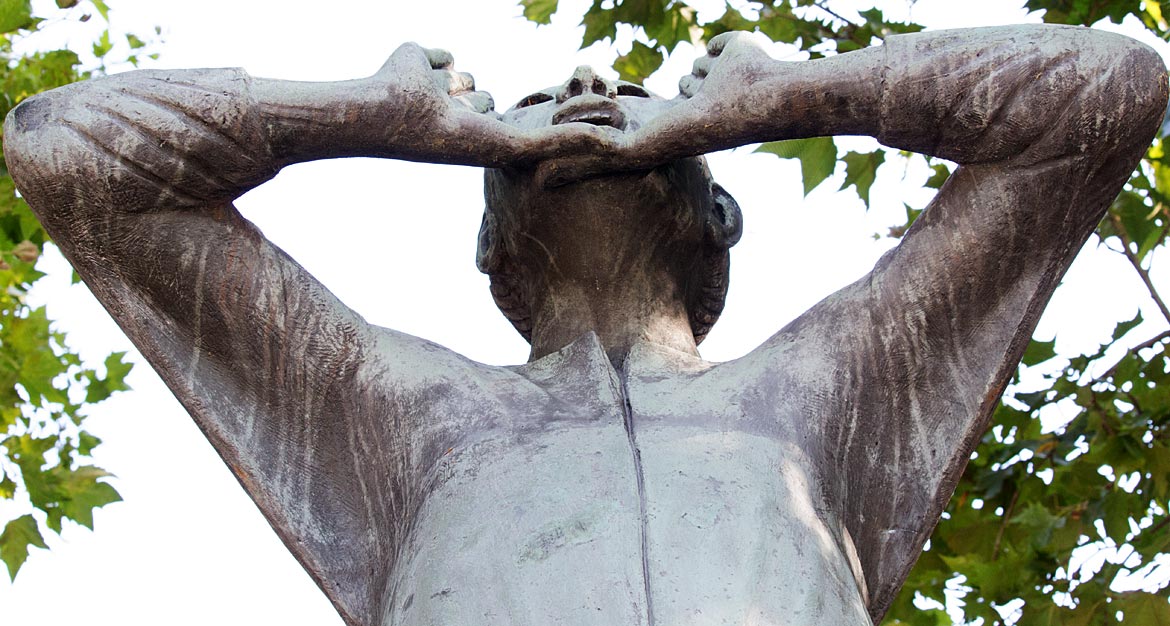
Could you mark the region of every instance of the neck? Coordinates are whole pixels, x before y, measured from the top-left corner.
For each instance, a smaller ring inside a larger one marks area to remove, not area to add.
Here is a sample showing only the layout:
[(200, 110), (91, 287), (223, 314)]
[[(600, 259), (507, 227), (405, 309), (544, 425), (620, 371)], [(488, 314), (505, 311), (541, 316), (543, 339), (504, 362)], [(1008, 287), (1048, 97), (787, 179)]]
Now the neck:
[(500, 221), (497, 230), (513, 270), (507, 272), (524, 286), (516, 292), (522, 295), (531, 327), (532, 361), (559, 350), (586, 333), (595, 331), (614, 365), (620, 369), (632, 346), (642, 341), (698, 356), (687, 308), (687, 292), (701, 272), (705, 209), (711, 195), (709, 179), (700, 163), (687, 161), (648, 173), (608, 176), (552, 189), (525, 183), (524, 175), (501, 172), (489, 177), (488, 196), (506, 209), (497, 214)]
[(631, 348), (638, 342), (647, 342), (696, 356), (698, 352), (692, 332), (687, 311), (671, 277), (635, 272), (623, 277), (592, 281), (557, 281), (548, 285), (540, 306), (534, 310), (530, 360), (535, 360), (560, 349), (587, 332), (595, 332), (614, 366), (621, 370)]

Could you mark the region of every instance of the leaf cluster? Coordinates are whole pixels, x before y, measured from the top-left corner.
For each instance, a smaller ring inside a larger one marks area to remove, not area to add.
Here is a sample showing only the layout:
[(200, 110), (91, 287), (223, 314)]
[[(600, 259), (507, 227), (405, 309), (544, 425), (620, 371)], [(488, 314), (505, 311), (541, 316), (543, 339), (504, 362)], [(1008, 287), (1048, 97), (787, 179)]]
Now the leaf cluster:
[[(127, 387), (124, 380), (131, 367), (120, 353), (110, 354), (99, 368), (88, 366), (69, 348), (62, 333), (53, 329), (44, 307), (31, 307), (26, 300), (30, 289), (43, 275), (35, 265), (50, 239), (18, 193), (4, 161), (0, 157), (0, 499), (10, 501), (4, 510), (17, 512), (13, 519), (0, 520), (0, 557), (13, 579), (27, 558), (30, 546), (45, 548), (44, 531), (60, 533), (65, 519), (93, 529), (93, 509), (121, 499), (115, 488), (103, 480), (110, 475), (90, 462), (90, 454), (101, 441), (85, 429), (86, 408)], [(0, 0), (0, 118), (31, 95), (89, 77), (78, 54), (68, 48), (17, 55), (13, 45), (52, 22), (34, 15), (29, 0)], [(57, 0), (58, 12), (52, 18), (88, 21), (95, 11), (108, 25), (108, 8), (103, 0)], [(106, 28), (92, 51), (102, 70), (112, 49), (110, 30)], [(142, 39), (128, 34), (125, 60), (137, 63), (137, 53), (148, 46)]]
[[(993, 423), (968, 466), (943, 517), (890, 613), (890, 624), (935, 624), (927, 614), (914, 608), (925, 600), (944, 605), (947, 591), (964, 596), (966, 620), (981, 618), (987, 623), (1102, 625), (1131, 621), (1135, 612), (1170, 619), (1170, 604), (1144, 590), (1167, 573), (1156, 574), (1155, 557), (1170, 550), (1170, 532), (1166, 532), (1170, 491), (1170, 333), (1165, 332), (1126, 351), (1118, 360), (1106, 354), (1143, 320), (1140, 315), (1117, 325), (1112, 339), (1095, 352), (1071, 358), (1066, 366), (1047, 376), (1037, 391), (1009, 393), (994, 414)], [(1053, 342), (1031, 342), (1021, 368), (1057, 361)], [(1072, 419), (1049, 431), (1040, 418), (1054, 412), (1073, 413)]]

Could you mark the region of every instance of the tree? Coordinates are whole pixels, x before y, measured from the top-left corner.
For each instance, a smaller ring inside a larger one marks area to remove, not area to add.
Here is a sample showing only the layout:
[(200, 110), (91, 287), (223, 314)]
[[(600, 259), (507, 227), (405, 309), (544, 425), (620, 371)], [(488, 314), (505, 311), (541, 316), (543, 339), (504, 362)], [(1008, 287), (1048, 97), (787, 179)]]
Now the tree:
[[(1170, 605), (1158, 588), (1168, 578), (1153, 560), (1170, 549), (1170, 331), (1135, 340), (1128, 333), (1142, 321), (1141, 315), (1118, 322), (1111, 340), (1094, 352), (1063, 359), (1056, 355), (1053, 341), (1032, 341), (1020, 369), (1042, 372), (1040, 388), (1010, 387), (930, 541), (884, 623), (923, 626), (952, 623), (944, 605), (963, 614), (963, 621), (990, 624), (1170, 624)], [(595, 0), (583, 17), (583, 47), (617, 38), (619, 28), (633, 30), (634, 42), (612, 65), (623, 79), (639, 82), (655, 71), (680, 42), (702, 42), (728, 30), (754, 30), (816, 58), (871, 46), (888, 35), (922, 30), (921, 24), (891, 22), (877, 8), (850, 14), (830, 0), (765, 0), (728, 7), (717, 19), (701, 22), (695, 8), (680, 0)], [(1161, 314), (1170, 324), (1170, 309), (1150, 278), (1151, 251), (1166, 244), (1170, 226), (1170, 159), (1164, 128), (1096, 231), (1099, 243), (1124, 256), (1143, 282)], [(831, 176), (841, 161), (846, 176), (841, 189), (853, 188), (866, 206), (879, 169), (887, 160), (926, 158), (884, 149), (840, 154), (832, 137), (765, 143), (757, 151), (800, 160), (806, 195)], [(1170, 33), (1160, 5), (1149, 0), (1027, 0), (1025, 6), (1048, 22), (1089, 26), (1102, 20), (1135, 22), (1167, 41)], [(558, 8), (557, 0), (519, 0), (526, 18), (546, 25)], [(934, 175), (925, 184), (938, 189), (949, 175), (952, 164), (927, 159)], [(906, 223), (890, 228), (889, 237), (900, 237), (923, 209), (906, 205)], [(1047, 428), (1041, 418), (1059, 406), (1075, 415)], [(1093, 550), (1106, 553), (1105, 563), (1087, 557)]]
[[(124, 353), (111, 353), (99, 367), (91, 367), (69, 348), (63, 334), (55, 330), (43, 307), (31, 307), (25, 299), (31, 287), (44, 275), (34, 267), (49, 239), (16, 190), (5, 164), (0, 159), (0, 499), (9, 500), (17, 514), (5, 522), (0, 538), (0, 555), (13, 579), (28, 556), (30, 546), (45, 548), (44, 531), (60, 533), (65, 519), (93, 529), (93, 509), (122, 499), (105, 479), (109, 474), (91, 463), (90, 454), (101, 441), (85, 430), (86, 408), (127, 387), (123, 381), (131, 366), (124, 361)], [(57, 10), (47, 16), (33, 16), (30, 0), (0, 0), (0, 117), (33, 94), (80, 80), (105, 70), (107, 60), (136, 64), (148, 43), (133, 34), (124, 35), (125, 44), (116, 45), (107, 27), (91, 47), (98, 69), (86, 71), (77, 52), (67, 49), (25, 53), (17, 51), (28, 36), (65, 21), (88, 21), (95, 15), (108, 26), (108, 8), (103, 0), (56, 0)]]

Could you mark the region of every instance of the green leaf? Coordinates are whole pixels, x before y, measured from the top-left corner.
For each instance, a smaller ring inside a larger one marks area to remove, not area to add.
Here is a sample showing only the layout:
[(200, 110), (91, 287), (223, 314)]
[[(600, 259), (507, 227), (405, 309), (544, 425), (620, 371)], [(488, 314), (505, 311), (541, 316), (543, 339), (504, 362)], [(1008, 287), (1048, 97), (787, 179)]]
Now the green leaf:
[(102, 58), (112, 50), (113, 46), (112, 42), (110, 40), (110, 34), (108, 29), (103, 32), (98, 41), (93, 44), (93, 52), (94, 56), (100, 59)]
[(0, 499), (11, 499), (14, 497), (16, 489), (16, 483), (5, 474), (0, 477)]
[(532, 22), (539, 24), (546, 25), (551, 22), (551, 16), (556, 12), (558, 5), (558, 0), (521, 0), (520, 4), (523, 8), (523, 14), (525, 18)]
[(1124, 623), (1145, 626), (1170, 626), (1170, 601), (1163, 595), (1140, 592), (1130, 592), (1119, 596), (1112, 605), (1124, 613)]
[[(756, 23), (746, 18), (738, 11), (732, 8), (728, 7), (720, 18), (714, 21), (703, 25), (703, 31), (702, 35), (703, 39), (708, 40), (716, 36), (725, 32), (740, 30), (749, 31), (754, 29)], [(763, 32), (763, 25), (761, 24), (761, 29)]]
[(47, 548), (39, 529), (36, 520), (30, 515), (24, 515), (8, 522), (0, 536), (0, 559), (6, 563), (11, 580), (14, 580), (16, 575), (20, 568), (27, 559), (29, 545), (41, 548)]
[(1030, 541), (1035, 548), (1041, 549), (1048, 545), (1051, 540), (1053, 532), (1064, 525), (1064, 519), (1052, 513), (1042, 504), (1038, 502), (1029, 502), (1024, 509), (1011, 520), (1013, 524), (1027, 528), (1030, 532)]
[(645, 32), (652, 42), (664, 48), (669, 53), (680, 43), (693, 41), (701, 32), (695, 19), (696, 11), (682, 3), (671, 5), (664, 13), (660, 21), (656, 24), (648, 24), (644, 25)]
[(0, 32), (5, 33), (9, 33), (28, 26), (32, 23), (31, 4), (31, 0), (0, 0)]
[(851, 151), (845, 155), (842, 160), (846, 163), (846, 178), (839, 190), (843, 190), (850, 186), (854, 186), (858, 195), (868, 209), (870, 205), (870, 190), (875, 180), (878, 167), (884, 162), (885, 156), (884, 151), (879, 150), (869, 153), (860, 153)]
[[(759, 30), (773, 41), (792, 44), (797, 42), (801, 37), (802, 33), (799, 27), (799, 21), (785, 5), (784, 9), (779, 10), (766, 17), (762, 15), (759, 24)], [(727, 30), (736, 30), (743, 29), (737, 27)]]
[(1021, 361), (1026, 366), (1033, 366), (1050, 359), (1056, 356), (1055, 347), (1055, 340), (1043, 342), (1033, 339), (1027, 347)]
[(78, 433), (78, 453), (84, 456), (89, 456), (94, 448), (101, 444), (101, 439), (83, 430)]
[[(1134, 190), (1126, 190), (1119, 194), (1110, 208), (1110, 212), (1120, 223), (1119, 230), (1124, 232), (1116, 232), (1111, 222), (1103, 231), (1108, 235), (1118, 235), (1132, 243), (1131, 251), (1135, 253), (1139, 261), (1166, 236), (1165, 220), (1158, 207), (1152, 206), (1153, 202), (1148, 195)], [(1156, 165), (1155, 169), (1166, 169)]]
[[(888, 230), (887, 236), (896, 239), (903, 237), (906, 232), (913, 224), (922, 213), (923, 209), (916, 209), (905, 203), (903, 203), (905, 211), (906, 219), (905, 223), (897, 226), (891, 226)], [(875, 238), (879, 238), (881, 235), (875, 235)]]
[(56, 0), (56, 3), (59, 8), (64, 9), (72, 8), (78, 4), (79, 0)]
[(1131, 529), (1130, 521), (1134, 498), (1129, 494), (1121, 490), (1113, 490), (1106, 497), (1104, 501), (1104, 512), (1103, 523), (1108, 536), (1119, 544), (1125, 543), (1126, 538)]
[(927, 188), (939, 189), (949, 177), (951, 172), (948, 166), (943, 163), (937, 163), (930, 166), (933, 173), (924, 184)]
[(663, 55), (659, 51), (635, 40), (631, 50), (628, 54), (620, 56), (613, 64), (613, 68), (618, 71), (621, 79), (635, 83), (640, 84), (651, 74), (660, 67), (664, 59)]
[[(1159, 442), (1154, 442), (1147, 453), (1147, 465), (1152, 476), (1153, 497), (1164, 502), (1170, 494), (1170, 448)], [(1170, 533), (1165, 533), (1166, 538), (1170, 540)]]
[(92, 0), (92, 2), (95, 7), (104, 20), (107, 22), (109, 21), (109, 8), (104, 0)]
[(111, 475), (107, 472), (94, 466), (83, 466), (73, 471), (63, 472), (60, 488), (63, 495), (61, 506), (61, 511), (64, 516), (92, 530), (93, 526), (93, 509), (115, 502), (121, 501), (121, 497), (115, 489), (107, 483), (97, 480)]
[(581, 49), (587, 48), (594, 43), (603, 40), (613, 40), (616, 36), (616, 22), (612, 9), (602, 9), (600, 0), (595, 0), (593, 4), (583, 17), (581, 24), (586, 28), (582, 39)]
[[(140, 49), (146, 46), (146, 42), (137, 36), (129, 32), (126, 36), (127, 42), (131, 49), (135, 50)], [(557, 1), (553, 0), (554, 10), (556, 2)]]
[(835, 168), (837, 157), (837, 149), (832, 137), (817, 137), (815, 138), (791, 140), (765, 143), (757, 148), (756, 152), (770, 153), (782, 158), (794, 158), (800, 160), (805, 197), (832, 174)]
[(1114, 343), (1135, 327), (1142, 323), (1143, 319), (1140, 310), (1136, 314), (1134, 318), (1126, 322), (1121, 322), (1116, 325), (1112, 337)]
[(96, 373), (91, 371), (86, 372), (88, 383), (86, 397), (86, 403), (94, 403), (106, 400), (113, 392), (128, 390), (129, 388), (124, 379), (131, 369), (133, 364), (124, 361), (126, 352), (116, 352), (110, 354), (104, 362), (106, 373), (105, 377), (98, 377)]

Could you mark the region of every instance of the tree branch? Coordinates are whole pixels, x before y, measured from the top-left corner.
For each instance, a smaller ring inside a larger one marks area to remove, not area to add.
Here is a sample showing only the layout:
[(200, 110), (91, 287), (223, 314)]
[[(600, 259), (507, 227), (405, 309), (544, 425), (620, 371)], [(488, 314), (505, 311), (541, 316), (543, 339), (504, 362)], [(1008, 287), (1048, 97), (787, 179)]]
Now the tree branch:
[(815, 2), (813, 5), (820, 9), (834, 18), (848, 25), (855, 25), (852, 21), (847, 19), (826, 6), (823, 2)]
[(1020, 490), (1018, 487), (1014, 492), (1007, 509), (1005, 509), (1002, 522), (998, 531), (995, 539), (991, 561), (996, 561), (999, 553), (1001, 542), (1006, 526), (1010, 519), (1020, 494)]
[(1110, 213), (1109, 218), (1115, 230), (1122, 241), (1122, 247), (1125, 255), (1140, 276), (1157, 306), (1168, 323), (1170, 323), (1170, 309), (1155, 288), (1147, 271), (1141, 266), (1140, 262), (1130, 248), (1132, 242), (1121, 221), (1115, 214)]

